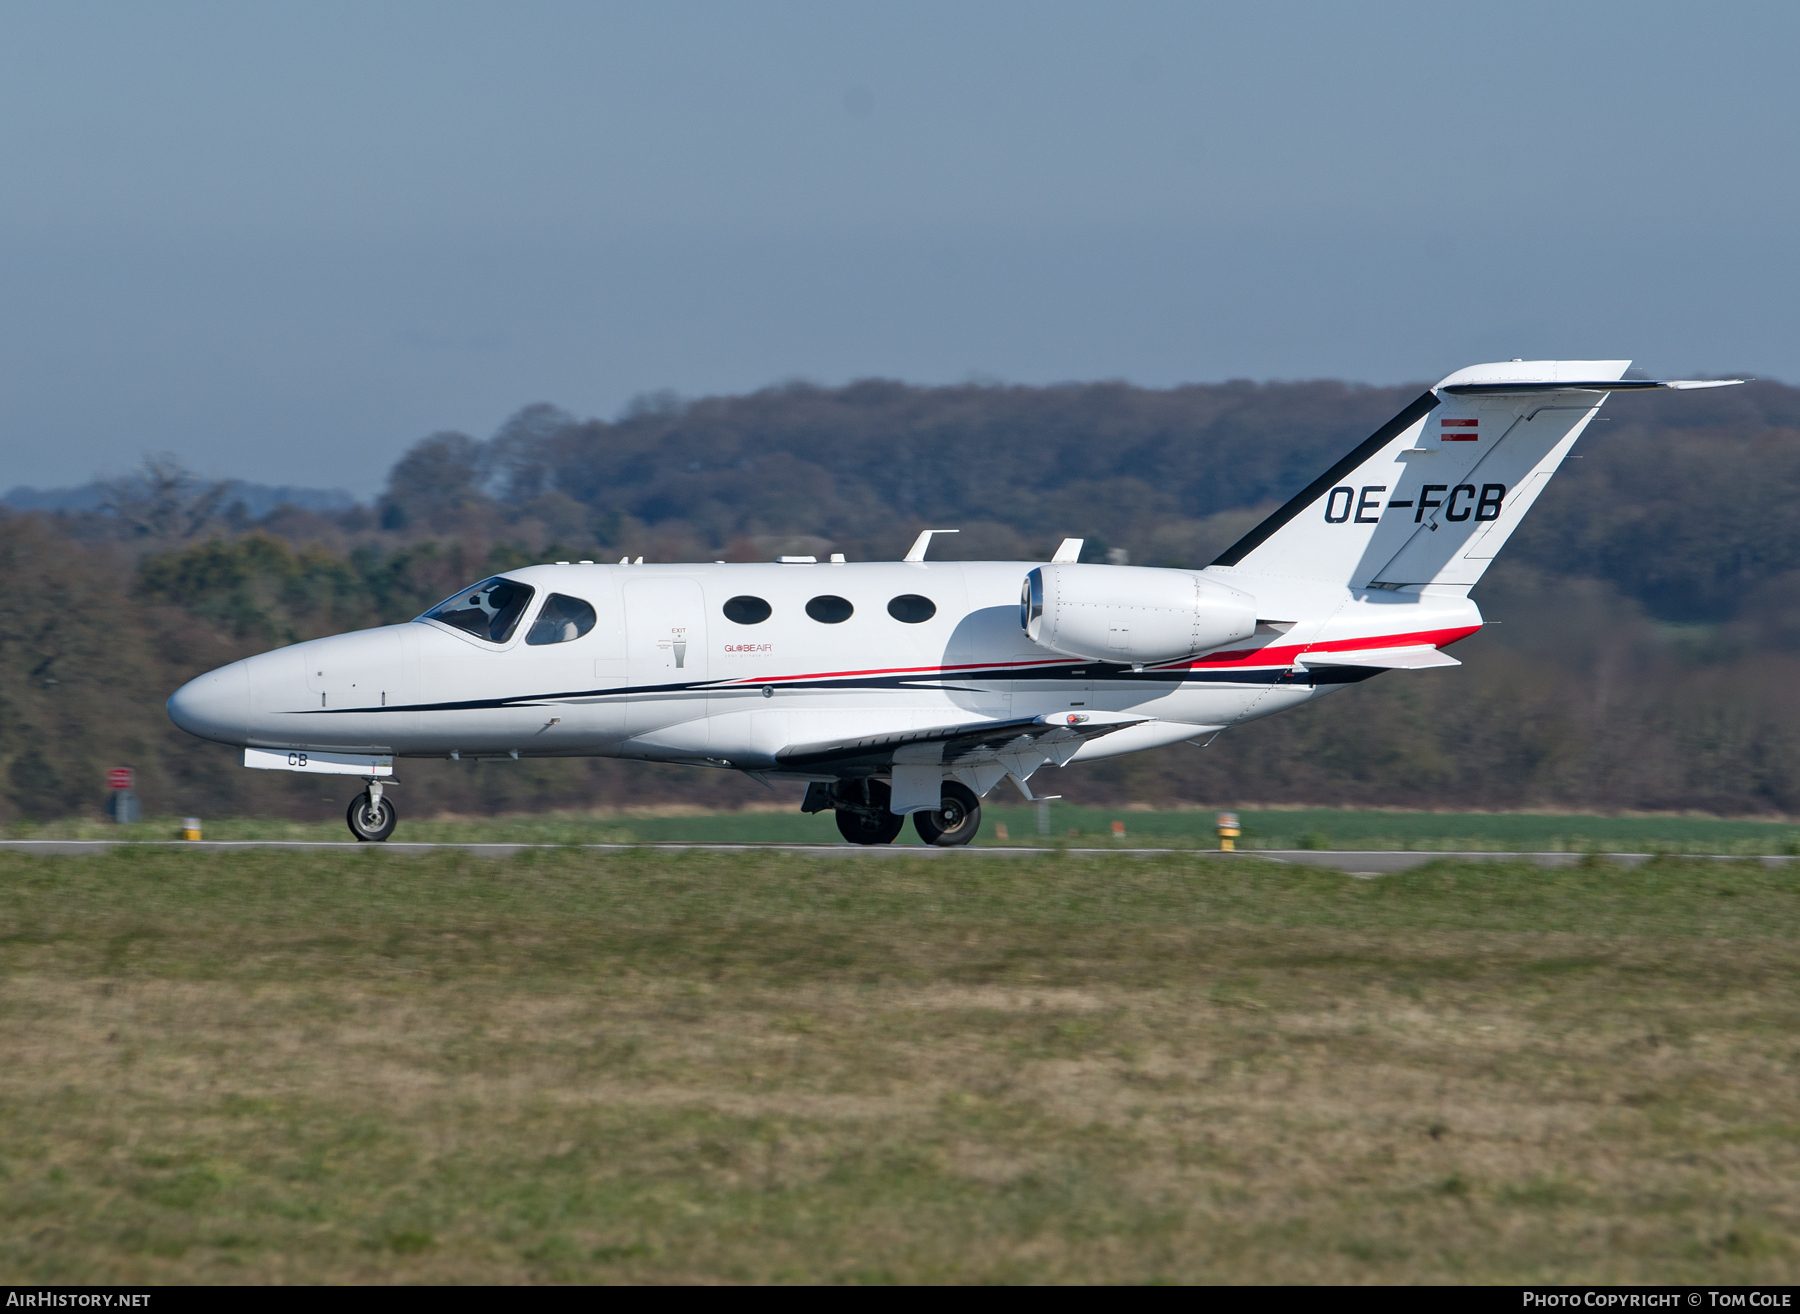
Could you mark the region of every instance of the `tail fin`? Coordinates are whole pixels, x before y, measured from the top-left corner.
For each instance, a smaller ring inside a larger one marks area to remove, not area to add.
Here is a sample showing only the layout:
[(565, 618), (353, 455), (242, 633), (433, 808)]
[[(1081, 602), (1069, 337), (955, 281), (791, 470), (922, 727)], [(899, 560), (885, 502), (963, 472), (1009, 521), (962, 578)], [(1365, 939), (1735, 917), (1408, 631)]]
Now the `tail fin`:
[(1215, 560), (1212, 567), (1311, 578), (1356, 588), (1397, 589), (1440, 584), (1465, 589), (1478, 581), (1611, 391), (1712, 386), (1743, 380), (1700, 383), (1621, 379), (1630, 361), (1516, 361), (1468, 367), (1445, 378)]

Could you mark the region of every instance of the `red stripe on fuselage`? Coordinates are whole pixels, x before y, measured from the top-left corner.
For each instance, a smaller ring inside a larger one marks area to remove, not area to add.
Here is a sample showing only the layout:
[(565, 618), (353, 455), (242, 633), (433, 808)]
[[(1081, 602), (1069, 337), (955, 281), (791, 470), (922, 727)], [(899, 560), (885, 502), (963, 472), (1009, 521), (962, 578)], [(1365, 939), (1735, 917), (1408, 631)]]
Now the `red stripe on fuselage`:
[(1403, 647), (1428, 646), (1438, 648), (1446, 647), (1476, 632), (1480, 625), (1391, 635), (1373, 636), (1286, 646), (1271, 646), (1214, 653), (1188, 662), (1156, 667), (1162, 669), (1214, 668), (1230, 666), (1259, 667), (1291, 664), (1305, 652), (1348, 652)]

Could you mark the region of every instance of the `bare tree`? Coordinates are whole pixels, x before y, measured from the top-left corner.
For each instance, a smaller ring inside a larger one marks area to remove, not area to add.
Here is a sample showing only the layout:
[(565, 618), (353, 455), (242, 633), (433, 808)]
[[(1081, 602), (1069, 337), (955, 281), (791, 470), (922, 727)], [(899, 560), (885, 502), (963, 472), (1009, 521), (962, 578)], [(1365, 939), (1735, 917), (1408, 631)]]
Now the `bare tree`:
[(519, 505), (554, 488), (553, 447), (556, 438), (578, 424), (573, 416), (552, 405), (540, 403), (525, 407), (510, 417), (487, 445), (484, 468), (497, 495), (507, 502)]
[(167, 541), (180, 541), (194, 537), (216, 519), (231, 487), (229, 481), (205, 482), (184, 467), (172, 453), (148, 453), (137, 471), (121, 479), (101, 481), (103, 510), (115, 516), (129, 535)]

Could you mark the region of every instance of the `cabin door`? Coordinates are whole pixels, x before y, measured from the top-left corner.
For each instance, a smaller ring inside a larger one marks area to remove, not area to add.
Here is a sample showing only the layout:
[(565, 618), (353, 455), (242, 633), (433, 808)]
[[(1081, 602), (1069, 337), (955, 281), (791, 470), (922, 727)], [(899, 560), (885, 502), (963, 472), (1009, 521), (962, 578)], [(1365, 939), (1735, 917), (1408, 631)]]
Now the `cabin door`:
[(629, 683), (633, 694), (628, 715), (628, 733), (636, 733), (705, 716), (708, 667), (706, 620), (702, 590), (696, 580), (664, 577), (627, 580), (624, 589), (628, 643)]

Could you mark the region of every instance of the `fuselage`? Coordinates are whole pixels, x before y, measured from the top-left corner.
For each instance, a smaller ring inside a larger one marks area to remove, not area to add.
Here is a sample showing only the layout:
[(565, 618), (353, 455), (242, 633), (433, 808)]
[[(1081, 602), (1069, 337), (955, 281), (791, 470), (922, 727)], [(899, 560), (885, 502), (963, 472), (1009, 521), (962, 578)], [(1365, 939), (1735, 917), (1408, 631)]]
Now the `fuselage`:
[(1015, 720), (1070, 711), (1128, 713), (1144, 721), (1084, 745), (1072, 760), (1111, 756), (1185, 740), (1287, 709), (1375, 671), (1354, 666), (1308, 668), (1295, 660), (1306, 652), (1449, 645), (1480, 627), (1480, 614), (1463, 590), (1370, 591), (1215, 567), (1202, 573), (1254, 594), (1261, 623), (1252, 639), (1174, 662), (1084, 661), (1037, 647), (1020, 626), (1020, 584), (1034, 562), (911, 562), (649, 565), (548, 564), (507, 572), (503, 579), (532, 590), (509, 635), (499, 640), (432, 618), (305, 642), (246, 659), (193, 680), (169, 700), (170, 715), (185, 730), (220, 742), (252, 748), (388, 754), (401, 757), (610, 756), (829, 778), (830, 771), (782, 771), (775, 757), (782, 749), (956, 723)]

